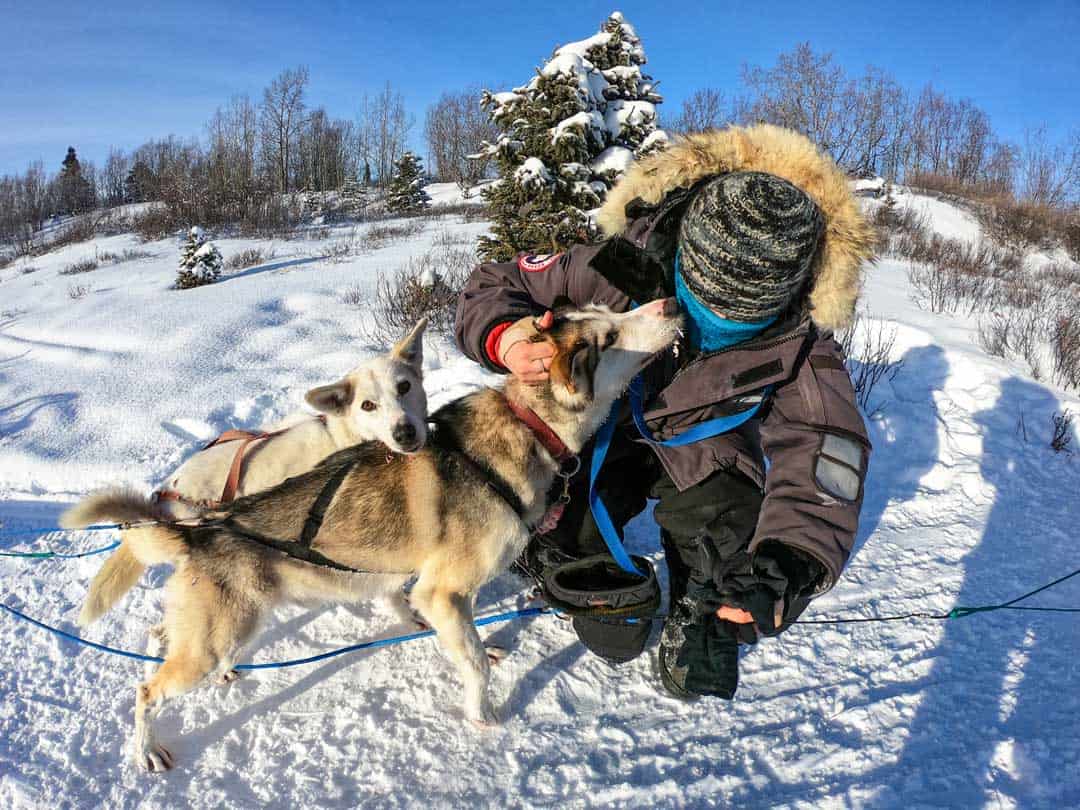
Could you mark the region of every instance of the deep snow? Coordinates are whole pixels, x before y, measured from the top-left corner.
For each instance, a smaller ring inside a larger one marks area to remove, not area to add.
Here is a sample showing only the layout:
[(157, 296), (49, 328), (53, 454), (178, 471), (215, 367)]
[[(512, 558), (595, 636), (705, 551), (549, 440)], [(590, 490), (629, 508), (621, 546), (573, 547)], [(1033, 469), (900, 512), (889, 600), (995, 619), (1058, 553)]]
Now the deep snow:
[[(1004, 612), (939, 623), (920, 621), (797, 628), (746, 653), (738, 701), (683, 704), (660, 694), (649, 655), (616, 670), (586, 653), (566, 624), (550, 616), (486, 629), (482, 635), (513, 650), (492, 678), (505, 725), (487, 734), (462, 726), (454, 673), (430, 639), (296, 669), (253, 673), (228, 688), (205, 687), (168, 705), (160, 735), (179, 758), (176, 771), (149, 777), (130, 765), (126, 748), (141, 665), (74, 646), (0, 615), (0, 804), (6, 807), (588, 806), (999, 807), (1080, 807), (1076, 621), (1066, 616)], [(228, 427), (255, 427), (297, 408), (307, 387), (333, 379), (375, 349), (360, 338), (367, 308), (344, 302), (348, 291), (369, 292), (377, 273), (391, 271), (444, 235), (473, 240), (486, 227), (452, 218), (429, 224), (421, 236), (336, 263), (319, 257), (328, 241), (275, 242), (276, 258), (202, 289), (171, 291), (179, 250), (172, 239), (143, 246), (127, 235), (65, 248), (0, 271), (0, 518), (9, 529), (49, 525), (67, 502), (98, 486), (119, 481), (148, 489), (204, 441)], [(1015, 364), (986, 356), (975, 343), (973, 321), (923, 312), (909, 302), (906, 263), (886, 259), (871, 269), (863, 304), (873, 320), (896, 326), (902, 371), (880, 387), (881, 410), (870, 425), (875, 448), (857, 552), (839, 586), (816, 603), (807, 618), (946, 609), (1007, 599), (1078, 566), (1076, 523), (1080, 477), (1075, 459), (1048, 449), (1050, 414), (1079, 400), (1033, 381)], [(282, 610), (255, 645), (249, 661), (294, 657), (404, 630), (375, 607)], [(100, 557), (69, 562), (0, 560), (5, 602), (69, 630)], [(88, 636), (139, 651), (156, 616), (164, 571), (154, 571)], [(433, 408), (490, 378), (442, 339), (428, 344), (426, 382)], [(925, 206), (936, 228), (969, 239), (979, 227), (965, 213), (938, 201), (907, 194), (903, 204)], [(82, 257), (134, 247), (154, 255), (74, 277), (57, 272)], [(523, 585), (506, 574), (481, 593), (481, 614), (523, 605)], [(661, 561), (650, 519), (643, 515), (629, 532), (632, 548)], [(1080, 581), (1038, 597), (1038, 605), (1080, 606)], [(102, 534), (51, 540), (58, 547), (90, 548), (111, 538)], [(266, 241), (218, 239), (224, 258)], [(70, 284), (90, 287), (80, 299), (68, 297)]]

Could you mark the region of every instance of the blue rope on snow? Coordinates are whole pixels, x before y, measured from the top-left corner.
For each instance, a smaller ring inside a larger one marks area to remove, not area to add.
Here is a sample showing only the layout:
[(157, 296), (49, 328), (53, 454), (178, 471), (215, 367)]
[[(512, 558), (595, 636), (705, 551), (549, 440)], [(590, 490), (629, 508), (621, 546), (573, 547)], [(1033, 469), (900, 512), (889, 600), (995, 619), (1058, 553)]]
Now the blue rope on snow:
[[(0, 551), (0, 557), (35, 559), (72, 559), (86, 557), (105, 553), (114, 550), (119, 546), (121, 542), (117, 541), (108, 545), (87, 551), (74, 553), (57, 552), (51, 550), (44, 552), (28, 552), (6, 550)], [(10, 537), (31, 536), (29, 535), (44, 537), (51, 534), (60, 533), (70, 533), (78, 531), (103, 531), (126, 528), (125, 524), (113, 523), (111, 524), (96, 524), (78, 529), (69, 529), (62, 527), (41, 527), (33, 529), (19, 530), (0, 530), (0, 542)]]
[(22, 530), (9, 530), (0, 528), (0, 540), (7, 537), (39, 535), (43, 535), (55, 533), (68, 533), (78, 531), (100, 531), (123, 528), (123, 525), (118, 523), (112, 523), (108, 524), (95, 524), (77, 529), (66, 528), (58, 526), (44, 527)]
[[(254, 670), (284, 668), (314, 663), (348, 653), (394, 645), (436, 635), (434, 629), (356, 644), (308, 657), (277, 662), (240, 664), (233, 667), (238, 670)], [(150, 656), (97, 643), (44, 623), (25, 614), (1, 602), (0, 608), (18, 618), (65, 639), (106, 653), (152, 663), (163, 663), (164, 659), (157, 656)], [(550, 608), (537, 607), (517, 610), (480, 618), (473, 623), (477, 626), (481, 626), (553, 612)]]

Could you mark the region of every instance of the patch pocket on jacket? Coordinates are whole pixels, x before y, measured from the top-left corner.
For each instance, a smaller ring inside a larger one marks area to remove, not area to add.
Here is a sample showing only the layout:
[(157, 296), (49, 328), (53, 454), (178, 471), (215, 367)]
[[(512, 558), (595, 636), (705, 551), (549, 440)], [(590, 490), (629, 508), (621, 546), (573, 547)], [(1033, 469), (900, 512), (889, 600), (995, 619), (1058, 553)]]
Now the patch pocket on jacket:
[(854, 439), (834, 434), (824, 434), (815, 462), (815, 481), (819, 490), (828, 495), (848, 501), (857, 500), (861, 490), (864, 467), (864, 450), (862, 445)]

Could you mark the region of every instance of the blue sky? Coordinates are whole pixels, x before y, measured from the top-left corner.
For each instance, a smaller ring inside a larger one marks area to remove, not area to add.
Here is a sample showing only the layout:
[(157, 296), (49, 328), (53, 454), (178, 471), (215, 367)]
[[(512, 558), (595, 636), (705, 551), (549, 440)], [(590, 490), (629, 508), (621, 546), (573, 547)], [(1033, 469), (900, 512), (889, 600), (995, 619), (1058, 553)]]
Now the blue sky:
[(100, 164), (111, 144), (128, 149), (152, 137), (198, 135), (215, 108), (237, 92), (259, 99), (262, 89), (281, 69), (305, 63), (310, 69), (309, 101), (340, 117), (354, 117), (359, 95), (379, 88), (388, 79), (400, 88), (417, 120), (414, 141), (419, 148), (424, 110), (443, 91), (471, 86), (512, 86), (527, 80), (557, 44), (590, 36), (613, 8), (619, 8), (638, 29), (666, 102), (662, 109), (674, 117), (683, 96), (704, 85), (737, 92), (742, 63), (771, 65), (778, 54), (805, 40), (856, 73), (873, 63), (914, 89), (929, 81), (954, 97), (969, 97), (990, 113), (995, 128), (1007, 138), (1020, 139), (1025, 128), (1045, 123), (1058, 135), (1080, 124), (1080, 1), (993, 2), (764, 2), (526, 2), (297, 2), (223, 3), (67, 2), (0, 0), (0, 19), (7, 34), (0, 75), (0, 173), (22, 171), (30, 160), (43, 158), (51, 171), (57, 169), (68, 143)]

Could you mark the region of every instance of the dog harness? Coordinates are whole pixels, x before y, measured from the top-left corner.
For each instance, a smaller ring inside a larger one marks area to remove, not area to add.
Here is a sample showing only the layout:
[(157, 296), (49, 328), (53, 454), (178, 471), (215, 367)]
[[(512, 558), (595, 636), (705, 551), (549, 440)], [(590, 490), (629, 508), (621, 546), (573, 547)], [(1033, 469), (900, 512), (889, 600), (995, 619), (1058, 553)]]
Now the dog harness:
[[(563, 491), (557, 500), (548, 507), (541, 519), (535, 526), (529, 526), (532, 532), (543, 534), (553, 530), (570, 500), (569, 491), (569, 480), (580, 468), (580, 460), (542, 419), (530, 408), (514, 403), (507, 399), (507, 405), (516, 418), (526, 426), (560, 466), (557, 475), (563, 479)], [(525, 509), (521, 499), (511, 485), (495, 470), (485, 462), (468, 455), (450, 425), (434, 418), (430, 420), (436, 429), (429, 435), (429, 442), (459, 459), (480, 478), (524, 521)]]
[[(197, 508), (216, 509), (235, 500), (240, 485), (244, 462), (249, 448), (254, 444), (288, 432), (297, 425), (293, 425), (279, 430), (267, 432), (258, 432), (236, 429), (226, 431), (202, 448), (199, 453), (221, 444), (236, 441), (242, 442), (235, 453), (220, 499), (216, 501), (196, 501), (185, 496), (176, 490), (164, 489), (157, 490), (152, 496), (155, 502), (181, 502)], [(319, 415), (314, 419), (326, 424), (326, 415)]]
[(563, 487), (559, 497), (547, 509), (539, 522), (532, 530), (537, 534), (548, 534), (556, 528), (570, 500), (570, 479), (580, 470), (580, 460), (539, 416), (531, 409), (508, 400), (507, 404), (516, 417), (530, 429), (541, 444), (561, 467), (557, 475), (563, 479)]
[[(283, 540), (264, 535), (240, 524), (231, 514), (218, 519), (183, 521), (171, 525), (184, 532), (188, 541), (196, 546), (213, 542), (219, 532), (227, 531), (263, 546), (274, 549), (302, 562), (354, 574), (406, 574), (412, 572), (376, 571), (358, 569), (336, 562), (312, 548), (331, 502), (350, 472), (361, 459), (360, 454), (353, 453), (353, 457), (340, 464), (329, 477), (310, 507), (299, 538), (295, 540)], [(391, 462), (395, 456), (387, 455), (387, 463)]]

